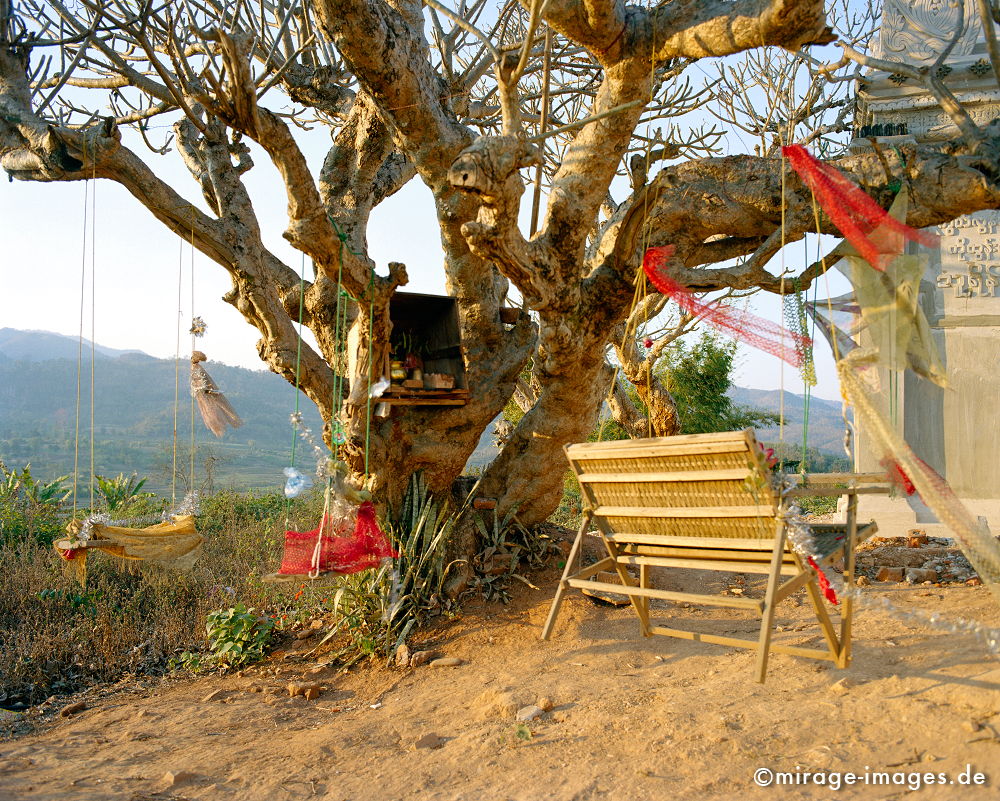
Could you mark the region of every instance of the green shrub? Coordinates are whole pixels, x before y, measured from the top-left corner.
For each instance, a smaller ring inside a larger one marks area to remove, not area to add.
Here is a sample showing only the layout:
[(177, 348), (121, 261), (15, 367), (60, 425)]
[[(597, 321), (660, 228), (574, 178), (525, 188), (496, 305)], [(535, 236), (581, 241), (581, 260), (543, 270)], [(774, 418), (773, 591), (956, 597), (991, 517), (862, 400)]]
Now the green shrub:
[(256, 615), (253, 608), (248, 609), (242, 603), (224, 610), (220, 609), (208, 613), (206, 620), (206, 632), (208, 643), (207, 654), (184, 652), (174, 664), (190, 669), (209, 667), (228, 669), (241, 667), (264, 657), (266, 648), (270, 644), (274, 628), (274, 620), (266, 615)]

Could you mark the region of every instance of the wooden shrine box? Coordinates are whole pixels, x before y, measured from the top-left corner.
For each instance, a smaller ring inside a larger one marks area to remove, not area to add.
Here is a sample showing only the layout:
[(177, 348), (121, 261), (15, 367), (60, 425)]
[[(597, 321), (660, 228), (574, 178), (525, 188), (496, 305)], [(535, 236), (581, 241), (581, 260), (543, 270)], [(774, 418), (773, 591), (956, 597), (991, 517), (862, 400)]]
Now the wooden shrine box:
[[(454, 388), (449, 389), (433, 389), (397, 386), (396, 380), (380, 400), (395, 405), (425, 405), (452, 406), (465, 405), (468, 397), (464, 357), (461, 343), (458, 306), (455, 299), (447, 296), (396, 292), (390, 302), (390, 319), (393, 325), (390, 339), (392, 348), (400, 359), (404, 356), (402, 345), (404, 339), (415, 343), (418, 356), (423, 360), (423, 375), (444, 374), (455, 378)], [(387, 362), (384, 375), (390, 375), (390, 366)]]

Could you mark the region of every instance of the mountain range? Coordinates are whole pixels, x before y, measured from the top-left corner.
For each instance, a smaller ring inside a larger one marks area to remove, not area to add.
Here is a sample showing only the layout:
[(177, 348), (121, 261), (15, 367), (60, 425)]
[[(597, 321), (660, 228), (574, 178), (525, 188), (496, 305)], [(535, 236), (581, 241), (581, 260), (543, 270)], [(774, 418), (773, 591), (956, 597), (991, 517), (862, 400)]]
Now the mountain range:
[[(272, 373), (208, 362), (204, 365), (245, 422), (243, 426), (216, 440), (192, 413), (187, 385), (187, 363), (155, 358), (140, 351), (120, 350), (83, 342), (84, 377), (79, 408), (79, 474), (90, 475), (90, 414), (89, 382), (91, 353), (95, 358), (94, 472), (99, 475), (131, 474), (148, 477), (147, 490), (168, 493), (176, 474), (178, 487), (187, 486), (192, 420), (194, 424), (197, 486), (276, 489), (283, 483), (282, 469), (289, 464), (293, 430), (288, 417), (295, 406), (295, 391), (284, 379)], [(80, 354), (79, 339), (49, 332), (0, 328), (0, 459), (9, 469), (31, 464), (33, 475), (45, 479), (72, 473), (77, 440), (77, 359)], [(809, 410), (809, 447), (831, 454), (840, 454), (843, 426), (839, 403), (813, 398)], [(785, 392), (785, 443), (800, 443), (805, 407), (803, 396)], [(737, 404), (778, 411), (781, 393), (734, 387), (730, 393)], [(490, 425), (469, 462), (470, 468), (487, 464), (495, 454)], [(299, 404), (305, 426), (318, 433), (323, 427), (314, 405), (302, 395)], [(777, 442), (780, 432), (777, 428), (758, 430), (762, 441)], [(297, 465), (309, 462), (308, 447), (297, 441)], [(175, 381), (178, 377), (175, 416)]]

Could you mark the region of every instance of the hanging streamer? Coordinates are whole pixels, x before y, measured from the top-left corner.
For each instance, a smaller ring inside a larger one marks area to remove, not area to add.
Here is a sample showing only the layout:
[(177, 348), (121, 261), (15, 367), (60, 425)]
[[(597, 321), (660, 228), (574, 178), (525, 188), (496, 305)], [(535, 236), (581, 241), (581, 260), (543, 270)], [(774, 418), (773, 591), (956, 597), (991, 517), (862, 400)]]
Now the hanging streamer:
[(643, 257), (643, 269), (651, 284), (662, 293), (672, 298), (684, 311), (701, 319), (731, 337), (778, 357), (797, 368), (802, 365), (802, 353), (813, 344), (808, 337), (788, 331), (781, 326), (745, 311), (739, 311), (718, 302), (705, 303), (696, 298), (691, 291), (666, 275), (665, 266), (674, 253), (674, 246), (649, 247)]
[(874, 446), (883, 453), (884, 457), (897, 463), (925, 505), (929, 507), (939, 521), (948, 526), (969, 561), (983, 581), (1000, 601), (1000, 543), (992, 536), (983, 520), (976, 520), (942, 477), (914, 453), (879, 408), (879, 396), (871, 393), (860, 378), (856, 367), (865, 361), (865, 350), (859, 349), (837, 362), (841, 391), (846, 401), (854, 407), (856, 416), (863, 424)]
[(940, 238), (926, 231), (915, 229), (892, 217), (869, 196), (834, 166), (818, 161), (802, 145), (789, 145), (782, 148), (783, 155), (814, 194), (815, 198), (834, 224), (867, 262), (877, 270), (883, 270), (888, 262), (902, 252), (904, 239), (920, 243), (928, 247), (937, 247)]

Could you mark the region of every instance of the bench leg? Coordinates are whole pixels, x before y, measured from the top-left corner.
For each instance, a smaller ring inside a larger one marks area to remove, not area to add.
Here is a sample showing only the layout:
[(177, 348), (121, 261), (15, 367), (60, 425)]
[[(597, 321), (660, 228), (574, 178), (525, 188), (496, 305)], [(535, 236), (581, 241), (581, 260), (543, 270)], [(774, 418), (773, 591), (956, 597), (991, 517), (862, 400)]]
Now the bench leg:
[(766, 674), (775, 613), (776, 599), (784, 550), (786, 534), (783, 522), (776, 523), (778, 529), (771, 563), (768, 583), (764, 601), (764, 606), (755, 667), (756, 680), (760, 683), (764, 683)]
[(852, 621), (854, 601), (851, 594), (855, 589), (855, 581), (857, 534), (857, 495), (853, 493), (849, 497), (847, 515), (847, 541), (845, 545), (844, 560), (845, 565), (844, 576), (844, 582), (847, 589), (846, 597), (841, 600), (841, 617), (840, 650), (838, 656), (837, 666), (843, 670), (850, 665), (851, 652)]
[(546, 621), (541, 636), (542, 640), (549, 640), (565, 593), (569, 587), (568, 580), (572, 575), (574, 563), (582, 549), (582, 539), (591, 521), (591, 513), (586, 513), (584, 517), (570, 551), (567, 557), (562, 575)]
[[(643, 636), (648, 637), (652, 636), (651, 628), (649, 618), (649, 609), (650, 599), (646, 597), (639, 598), (639, 604), (641, 609), (640, 622), (640, 629)], [(640, 587), (645, 588), (650, 588), (649, 566), (645, 564), (640, 564)]]

